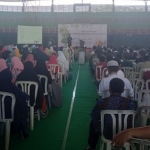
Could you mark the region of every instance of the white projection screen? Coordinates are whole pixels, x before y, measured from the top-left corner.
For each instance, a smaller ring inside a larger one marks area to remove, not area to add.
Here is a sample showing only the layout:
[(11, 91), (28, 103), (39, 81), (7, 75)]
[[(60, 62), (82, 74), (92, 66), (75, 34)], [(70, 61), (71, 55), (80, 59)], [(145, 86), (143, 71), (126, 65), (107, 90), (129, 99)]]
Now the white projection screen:
[(18, 28), (17, 43), (18, 44), (42, 44), (42, 26), (23, 26), (19, 25)]

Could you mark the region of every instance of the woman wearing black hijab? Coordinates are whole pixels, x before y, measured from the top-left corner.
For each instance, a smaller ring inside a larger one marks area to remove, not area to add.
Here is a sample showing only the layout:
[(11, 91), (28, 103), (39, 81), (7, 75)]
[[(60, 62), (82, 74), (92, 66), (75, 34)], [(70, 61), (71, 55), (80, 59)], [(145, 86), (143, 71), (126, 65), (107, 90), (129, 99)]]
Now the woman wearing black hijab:
[(34, 68), (35, 72), (39, 75), (43, 75), (48, 77), (48, 84), (51, 84), (52, 83), (52, 79), (50, 73), (47, 68), (45, 62), (42, 58), (38, 58), (37, 61), (36, 66)]
[[(42, 87), (40, 83), (39, 79), (35, 71), (34, 72), (33, 63), (31, 61), (27, 61), (24, 66), (24, 70), (19, 74), (16, 80), (17, 81), (30, 81), (38, 83), (38, 90), (37, 97), (36, 101), (35, 110), (40, 109), (41, 111), (42, 107), (42, 104), (44, 99)], [(33, 87), (31, 87), (30, 96), (30, 105), (32, 106), (34, 103), (34, 98), (35, 88)]]
[[(22, 133), (22, 137), (25, 138), (28, 136), (27, 131), (27, 101), (29, 100), (29, 96), (21, 91), (20, 89), (11, 82), (12, 80), (12, 75), (10, 71), (7, 67), (6, 65), (6, 61), (4, 59), (0, 59), (0, 91), (4, 92), (8, 92), (14, 94), (16, 99), (16, 102), (14, 114), (14, 120), (12, 124), (12, 126), (15, 132), (20, 132)], [(5, 109), (6, 116), (8, 119), (11, 115), (11, 112), (9, 111), (11, 106), (10, 99), (9, 97), (6, 97), (6, 101), (5, 102), (7, 107)]]

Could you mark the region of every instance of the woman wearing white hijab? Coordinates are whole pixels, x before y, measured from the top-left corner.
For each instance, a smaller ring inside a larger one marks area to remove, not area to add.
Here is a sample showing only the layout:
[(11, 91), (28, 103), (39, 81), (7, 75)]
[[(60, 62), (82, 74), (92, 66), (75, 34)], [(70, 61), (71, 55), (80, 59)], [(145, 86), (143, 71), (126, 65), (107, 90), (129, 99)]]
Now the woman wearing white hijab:
[(63, 48), (63, 52), (67, 60), (70, 62), (70, 58), (69, 49), (70, 48), (67, 47)]
[(63, 62), (65, 66), (64, 67), (65, 71), (69, 71), (69, 63), (64, 54), (62, 51), (58, 51), (58, 55), (57, 59), (58, 63), (61, 62), (59, 63)]

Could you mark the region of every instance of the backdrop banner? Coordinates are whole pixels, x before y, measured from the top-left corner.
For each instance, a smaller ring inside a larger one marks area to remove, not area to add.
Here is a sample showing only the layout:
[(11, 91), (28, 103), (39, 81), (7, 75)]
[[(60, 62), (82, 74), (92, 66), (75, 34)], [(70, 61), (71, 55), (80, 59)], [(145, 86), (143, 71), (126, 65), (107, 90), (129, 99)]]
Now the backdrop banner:
[(70, 34), (72, 38), (72, 45), (73, 47), (80, 46), (80, 40), (81, 40), (85, 41), (85, 45), (87, 48), (91, 48), (95, 45), (107, 46), (107, 25), (105, 24), (59, 24), (58, 27), (58, 46), (67, 46), (67, 39), (69, 35)]

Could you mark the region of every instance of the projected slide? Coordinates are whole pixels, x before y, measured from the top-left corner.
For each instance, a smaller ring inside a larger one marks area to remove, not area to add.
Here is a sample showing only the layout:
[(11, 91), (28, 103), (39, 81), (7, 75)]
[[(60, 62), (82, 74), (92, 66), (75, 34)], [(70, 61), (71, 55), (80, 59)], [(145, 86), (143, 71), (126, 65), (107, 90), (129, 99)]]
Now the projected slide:
[(42, 44), (42, 26), (23, 26), (19, 25), (18, 28), (17, 44)]

